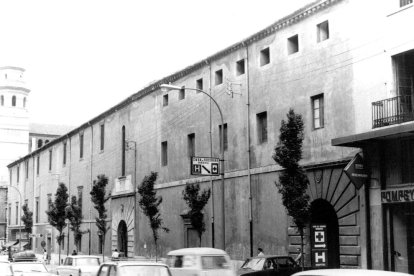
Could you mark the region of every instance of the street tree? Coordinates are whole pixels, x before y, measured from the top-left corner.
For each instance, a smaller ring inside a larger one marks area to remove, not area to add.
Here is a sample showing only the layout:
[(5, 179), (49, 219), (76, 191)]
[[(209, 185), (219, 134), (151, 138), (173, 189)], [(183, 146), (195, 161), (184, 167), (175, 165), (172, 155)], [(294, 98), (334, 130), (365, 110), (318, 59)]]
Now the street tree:
[(107, 226), (107, 210), (104, 204), (110, 199), (110, 194), (106, 195), (106, 187), (108, 183), (108, 178), (103, 174), (97, 176), (97, 180), (94, 180), (91, 192), (90, 192), (92, 203), (93, 201), (94, 207), (98, 213), (98, 217), (95, 217), (96, 225), (98, 229), (98, 233), (101, 237), (100, 241), (102, 248), (102, 257), (104, 262), (105, 250), (105, 240), (106, 234), (109, 229)]
[(28, 236), (29, 242), (28, 249), (31, 249), (32, 246), (31, 241), (30, 234), (32, 234), (33, 222), (33, 212), (28, 208), (28, 204), (26, 203), (22, 206), (23, 214), (21, 218), (21, 219), (24, 225), (24, 229)]
[(80, 207), (76, 196), (72, 196), (70, 204), (67, 209), (67, 217), (69, 220), (69, 227), (72, 232), (73, 232), (74, 237), (74, 241), (77, 251), (81, 251), (79, 247), (82, 236), (84, 232), (82, 231), (81, 230), (81, 226), (83, 218), (81, 206)]
[(279, 181), (276, 185), (282, 197), (282, 202), (286, 209), (289, 216), (291, 216), (297, 228), (301, 238), (301, 265), (303, 270), (304, 264), (303, 249), (304, 245), (303, 241), (304, 231), (309, 220), (310, 212), (309, 197), (306, 192), (309, 184), (306, 174), (299, 164), (302, 157), (302, 148), (304, 136), (304, 124), (301, 114), (295, 114), (294, 110), (290, 109), (287, 115), (287, 120), (282, 120), (280, 130), (279, 140), (272, 157), (284, 170), (279, 173)]
[(64, 229), (66, 226), (66, 209), (68, 205), (68, 190), (65, 184), (61, 182), (58, 187), (56, 191), (54, 203), (50, 198), (49, 203), (48, 201), (49, 207), (46, 213), (48, 217), (48, 221), (50, 225), (57, 229), (58, 233), (57, 240), (59, 247), (59, 262), (60, 264), (61, 250), (61, 245), (64, 239)]
[(204, 215), (202, 211), (207, 203), (209, 199), (211, 194), (211, 190), (209, 189), (203, 190), (199, 195), (200, 189), (200, 184), (188, 184), (182, 192), (184, 201), (185, 201), (190, 209), (188, 213), (190, 221), (193, 228), (197, 231), (199, 239), (199, 245), (201, 248), (201, 241), (202, 235), (205, 231)]
[(157, 260), (158, 250), (158, 246), (157, 242), (159, 238), (159, 230), (162, 230), (168, 233), (169, 229), (163, 226), (163, 221), (161, 218), (160, 211), (159, 207), (162, 202), (162, 197), (156, 195), (156, 192), (154, 188), (154, 184), (157, 178), (157, 172), (151, 172), (150, 175), (145, 176), (141, 184), (138, 188), (138, 192), (141, 197), (139, 201), (139, 205), (145, 215), (148, 217), (151, 230), (152, 230), (153, 238), (154, 239), (156, 260)]

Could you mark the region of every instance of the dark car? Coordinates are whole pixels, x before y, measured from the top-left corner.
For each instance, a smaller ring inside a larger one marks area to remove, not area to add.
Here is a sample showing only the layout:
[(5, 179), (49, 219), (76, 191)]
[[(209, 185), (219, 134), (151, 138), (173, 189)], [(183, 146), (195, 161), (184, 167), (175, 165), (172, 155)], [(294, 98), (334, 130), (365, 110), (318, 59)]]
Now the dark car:
[(238, 271), (237, 275), (241, 275), (270, 276), (289, 276), (301, 270), (299, 265), (289, 256), (270, 255), (268, 256), (260, 256), (247, 259)]
[(38, 261), (38, 260), (34, 252), (29, 250), (25, 251), (24, 251), (13, 254), (13, 262), (34, 262)]

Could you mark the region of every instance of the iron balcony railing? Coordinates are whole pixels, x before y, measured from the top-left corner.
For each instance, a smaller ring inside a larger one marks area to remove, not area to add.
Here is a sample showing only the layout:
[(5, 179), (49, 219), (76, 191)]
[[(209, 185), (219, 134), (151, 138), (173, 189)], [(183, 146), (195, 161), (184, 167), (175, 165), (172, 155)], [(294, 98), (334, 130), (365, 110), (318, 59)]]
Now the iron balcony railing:
[(399, 96), (379, 101), (378, 101), (372, 103), (372, 108), (373, 128), (383, 127), (385, 126), (392, 125), (414, 120), (413, 105), (413, 97), (410, 95), (406, 95), (402, 96)]

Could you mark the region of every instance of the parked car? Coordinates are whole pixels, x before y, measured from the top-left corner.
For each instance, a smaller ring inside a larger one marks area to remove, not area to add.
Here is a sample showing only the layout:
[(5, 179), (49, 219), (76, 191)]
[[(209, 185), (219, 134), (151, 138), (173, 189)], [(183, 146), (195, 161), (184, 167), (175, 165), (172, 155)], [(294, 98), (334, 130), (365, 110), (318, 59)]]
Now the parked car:
[(236, 274), (241, 275), (270, 276), (289, 276), (301, 270), (300, 266), (294, 261), (292, 257), (285, 255), (267, 255), (263, 256), (259, 256), (247, 259)]
[(78, 255), (73, 256), (67, 256), (63, 264), (63, 265), (57, 267), (55, 272), (59, 275), (64, 276), (95, 276), (99, 269), (100, 265), (100, 256)]
[(55, 274), (49, 273), (45, 265), (41, 262), (14, 262), (16, 263), (11, 263), (11, 267), (12, 273), (11, 275), (16, 276), (55, 276)]
[(8, 276), (12, 276), (13, 274), (11, 268), (10, 262), (9, 261), (5, 261), (1, 260), (0, 263), (0, 269), (1, 275)]
[(410, 274), (395, 272), (378, 270), (356, 269), (320, 269), (318, 270), (312, 270), (304, 271), (293, 274), (293, 276), (351, 276), (403, 276), (407, 276), (412, 274)]
[(37, 262), (38, 260), (34, 252), (29, 250), (25, 250), (27, 251), (23, 251), (13, 254), (12, 258), (13, 260), (13, 262)]
[(143, 276), (171, 276), (171, 273), (167, 265), (161, 263), (136, 261), (122, 261), (118, 262), (111, 262), (105, 263), (101, 265), (98, 271), (97, 276), (138, 276), (136, 275)]
[(213, 248), (186, 248), (184, 249), (170, 251), (166, 262), (170, 269), (173, 276), (188, 275), (194, 275), (213, 276), (217, 275), (224, 276), (232, 276), (236, 275), (231, 264), (231, 260), (226, 252), (222, 250)]

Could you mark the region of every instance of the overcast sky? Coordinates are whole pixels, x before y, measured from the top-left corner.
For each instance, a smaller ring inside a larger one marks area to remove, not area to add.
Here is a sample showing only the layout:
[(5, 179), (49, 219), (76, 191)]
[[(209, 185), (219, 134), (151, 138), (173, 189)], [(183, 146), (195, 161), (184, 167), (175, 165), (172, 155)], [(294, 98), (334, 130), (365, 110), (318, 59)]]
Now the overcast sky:
[(1, 32), (0, 55), (0, 66), (18, 66), (26, 69), (25, 78), (31, 92), (29, 96), (29, 109), (32, 122), (62, 124), (77, 126), (91, 119), (138, 91), (149, 83), (173, 73), (205, 58), (249, 36), (273, 23), (282, 17), (313, 1), (309, 0), (163, 0), (120, 0), (116, 1), (96, 0), (73, 0), (69, 1), (49, 0), (0, 0), (0, 28)]

